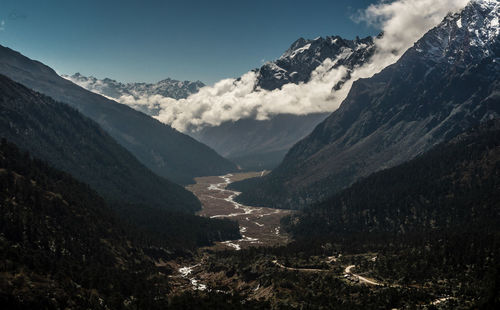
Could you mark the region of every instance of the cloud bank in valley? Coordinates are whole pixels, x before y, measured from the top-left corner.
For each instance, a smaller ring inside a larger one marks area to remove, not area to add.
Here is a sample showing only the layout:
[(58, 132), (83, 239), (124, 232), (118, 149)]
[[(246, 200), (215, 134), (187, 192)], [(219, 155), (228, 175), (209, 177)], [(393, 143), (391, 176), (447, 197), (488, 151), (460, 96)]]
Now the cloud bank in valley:
[(342, 66), (332, 69), (337, 59), (328, 59), (315, 69), (309, 82), (297, 84), (286, 84), (280, 89), (269, 91), (255, 88), (258, 73), (248, 72), (239, 79), (224, 79), (211, 86), (202, 87), (199, 92), (185, 99), (177, 100), (158, 95), (137, 97), (129, 95), (121, 96), (117, 101), (139, 109), (144, 108), (159, 111), (155, 117), (159, 120), (181, 131), (194, 130), (207, 126), (216, 126), (227, 121), (234, 121), (246, 118), (267, 119), (273, 115), (286, 113), (300, 115), (323, 112), (332, 112), (336, 110), (347, 95), (354, 81), (360, 78), (367, 78), (372, 76), (399, 59), (405, 51), (429, 30), (438, 24), (448, 13), (457, 11), (466, 5), (467, 0), (400, 0), (392, 2), (383, 1), (370, 6), (353, 18), (357, 22), (364, 22), (381, 29), (384, 33), (383, 37), (375, 39), (376, 51), (369, 62), (351, 72), (351, 78), (337, 91), (332, 91), (333, 86), (346, 77), (348, 70)]

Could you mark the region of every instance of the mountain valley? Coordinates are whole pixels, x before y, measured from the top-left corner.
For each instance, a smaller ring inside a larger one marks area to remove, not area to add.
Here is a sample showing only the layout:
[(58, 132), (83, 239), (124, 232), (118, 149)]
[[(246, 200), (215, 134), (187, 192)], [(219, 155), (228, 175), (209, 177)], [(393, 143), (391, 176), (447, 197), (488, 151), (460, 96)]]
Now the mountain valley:
[[(0, 17), (0, 228), (0, 304), (3, 309), (423, 309), (500, 309), (500, 2), (496, 0), (380, 0), (337, 2), (318, 0), (297, 5), (286, 2), (191, 2), (71, 2), (58, 5), (30, 1), (0, 4), (0, 11), (14, 12)], [(304, 38), (333, 30), (340, 35)], [(3, 45), (7, 45), (44, 62), (33, 60)], [(294, 41), (283, 54), (282, 43)]]

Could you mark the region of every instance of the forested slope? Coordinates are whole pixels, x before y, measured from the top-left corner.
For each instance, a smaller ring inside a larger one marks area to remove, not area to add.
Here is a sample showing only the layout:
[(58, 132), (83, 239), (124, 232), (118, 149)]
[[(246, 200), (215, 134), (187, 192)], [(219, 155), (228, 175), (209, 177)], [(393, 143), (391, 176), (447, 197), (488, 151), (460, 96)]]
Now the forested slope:
[[(139, 229), (120, 220), (107, 205), (105, 201), (86, 185), (76, 180), (66, 173), (53, 169), (42, 161), (31, 158), (29, 154), (20, 152), (16, 146), (2, 139), (0, 143), (0, 274), (0, 304), (6, 309), (118, 309), (123, 308), (164, 309), (170, 304), (166, 296), (170, 291), (168, 275), (173, 272), (171, 267), (155, 263), (166, 261), (199, 245), (206, 245), (212, 241), (231, 236), (240, 238), (237, 224), (224, 220), (200, 219), (196, 216), (168, 214), (167, 218), (172, 225), (164, 227), (162, 231)], [(156, 213), (161, 221), (163, 213)]]
[(221, 156), (207, 146), (143, 113), (137, 111), (127, 106), (108, 99), (102, 96), (84, 89), (61, 77), (51, 68), (6, 47), (0, 45), (0, 73), (21, 84), (46, 95), (58, 101), (69, 105), (96, 122), (114, 139), (131, 153), (144, 165), (158, 175), (180, 184), (188, 184), (194, 182), (193, 178), (199, 176), (220, 175), (237, 170), (236, 165)]
[(182, 187), (156, 175), (140, 163), (136, 158), (120, 145), (95, 123), (71, 107), (28, 89), (22, 85), (14, 82), (6, 77), (0, 75), (0, 136), (16, 144), (22, 149), (28, 151), (37, 157), (46, 161), (55, 167), (71, 174), (79, 180), (88, 184), (108, 200), (123, 202), (147, 204), (169, 210), (192, 212), (200, 208), (200, 204), (196, 197)]

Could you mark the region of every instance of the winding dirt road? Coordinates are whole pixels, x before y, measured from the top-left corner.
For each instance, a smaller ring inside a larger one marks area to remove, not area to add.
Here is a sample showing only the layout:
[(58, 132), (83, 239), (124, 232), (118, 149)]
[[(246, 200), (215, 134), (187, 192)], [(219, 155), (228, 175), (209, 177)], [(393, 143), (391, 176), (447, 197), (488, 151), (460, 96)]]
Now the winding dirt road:
[(271, 261), (277, 266), (283, 269), (294, 271), (305, 272), (328, 272), (332, 270), (324, 269), (305, 268), (300, 268), (288, 267), (281, 264), (276, 260)]
[[(364, 283), (366, 284), (378, 286), (384, 285), (375, 281), (364, 277), (353, 273), (352, 270), (356, 266), (354, 265), (350, 265), (345, 268), (344, 273), (351, 276), (358, 278), (360, 283)], [(300, 268), (288, 267), (283, 265), (276, 260), (271, 261), (277, 266), (283, 269), (294, 271), (305, 272), (331, 272), (331, 270), (327, 269), (302, 268)], [(331, 262), (331, 258), (328, 259), (327, 262)]]
[(361, 276), (356, 274), (352, 273), (351, 269), (355, 268), (355, 265), (349, 265), (351, 266), (347, 266), (344, 271), (345, 274), (349, 274), (353, 276), (358, 278), (360, 283), (364, 283), (377, 286), (382, 286), (383, 284), (377, 282)]

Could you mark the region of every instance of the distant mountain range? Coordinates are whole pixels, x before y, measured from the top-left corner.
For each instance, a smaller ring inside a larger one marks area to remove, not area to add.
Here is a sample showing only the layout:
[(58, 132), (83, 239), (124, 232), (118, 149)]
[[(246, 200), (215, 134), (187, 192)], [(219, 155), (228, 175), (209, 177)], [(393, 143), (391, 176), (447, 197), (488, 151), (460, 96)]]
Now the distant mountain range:
[[(60, 77), (53, 69), (0, 45), (0, 305), (6, 309), (481, 309), (500, 309), (500, 2), (496, 0), (472, 0), (462, 11), (450, 15), (416, 42), (399, 60), (372, 77), (356, 81), (338, 111), (305, 115), (278, 114), (267, 120), (242, 119), (188, 133), (199, 141), (151, 118), (161, 107), (153, 104), (121, 104), (112, 99), (129, 98), (138, 101), (151, 96), (185, 98), (204, 87), (202, 83), (167, 79), (154, 84), (121, 82), (79, 75)], [(321, 63), (345, 67), (348, 75), (337, 83), (322, 84), (335, 91), (377, 52), (374, 38), (345, 40), (337, 36), (310, 40), (298, 39), (280, 58), (253, 71), (247, 91), (270, 92), (308, 82)], [(198, 193), (200, 200), (182, 186), (197, 176), (226, 174), (241, 169), (268, 169), (279, 165), (269, 173), (258, 173), (259, 177), (225, 185), (229, 177), (213, 177)], [(212, 218), (193, 215), (204, 201), (223, 199), (240, 212)], [(240, 227), (233, 216), (253, 213), (251, 206), (298, 209), (285, 216), (268, 211), (247, 227)], [(249, 241), (250, 248), (228, 250), (226, 240)], [(283, 244), (271, 245), (269, 236), (286, 237)], [(228, 80), (224, 86), (233, 87), (238, 81)], [(258, 234), (255, 238), (242, 235), (247, 231)]]
[[(156, 83), (122, 83), (108, 78), (100, 79), (93, 77), (88, 77), (84, 76), (79, 73), (72, 75), (62, 75), (63, 77), (84, 88), (93, 92), (115, 99), (119, 99), (123, 96), (131, 96), (135, 99), (145, 98), (156, 95), (178, 99), (185, 98), (194, 93), (198, 92), (199, 89), (205, 86), (201, 81), (192, 82), (190, 81), (179, 81), (168, 78)], [(150, 115), (158, 115), (158, 106), (142, 105), (132, 105), (133, 108)]]
[(36, 91), (49, 96), (58, 101), (68, 104), (95, 121), (117, 141), (129, 151), (143, 164), (155, 173), (172, 181), (183, 184), (192, 183), (195, 176), (220, 175), (236, 170), (236, 165), (218, 155), (215, 151), (190, 137), (146, 115), (131, 108), (84, 89), (58, 75), (55, 71), (41, 63), (30, 59), (8, 48), (0, 46), (0, 73)]
[(371, 78), (355, 82), (346, 100), (342, 103), (341, 107), (315, 128), (312, 133), (293, 147), (278, 168), (262, 179), (233, 184), (233, 188), (244, 191), (236, 200), (246, 203), (284, 208), (299, 208), (323, 200), (359, 179), (379, 170), (391, 167), (413, 158), (470, 127), (500, 115), (500, 65), (499, 60), (500, 48), (499, 3), (495, 1), (472, 1), (459, 13), (447, 16), (442, 23), (427, 33), (393, 65)]

